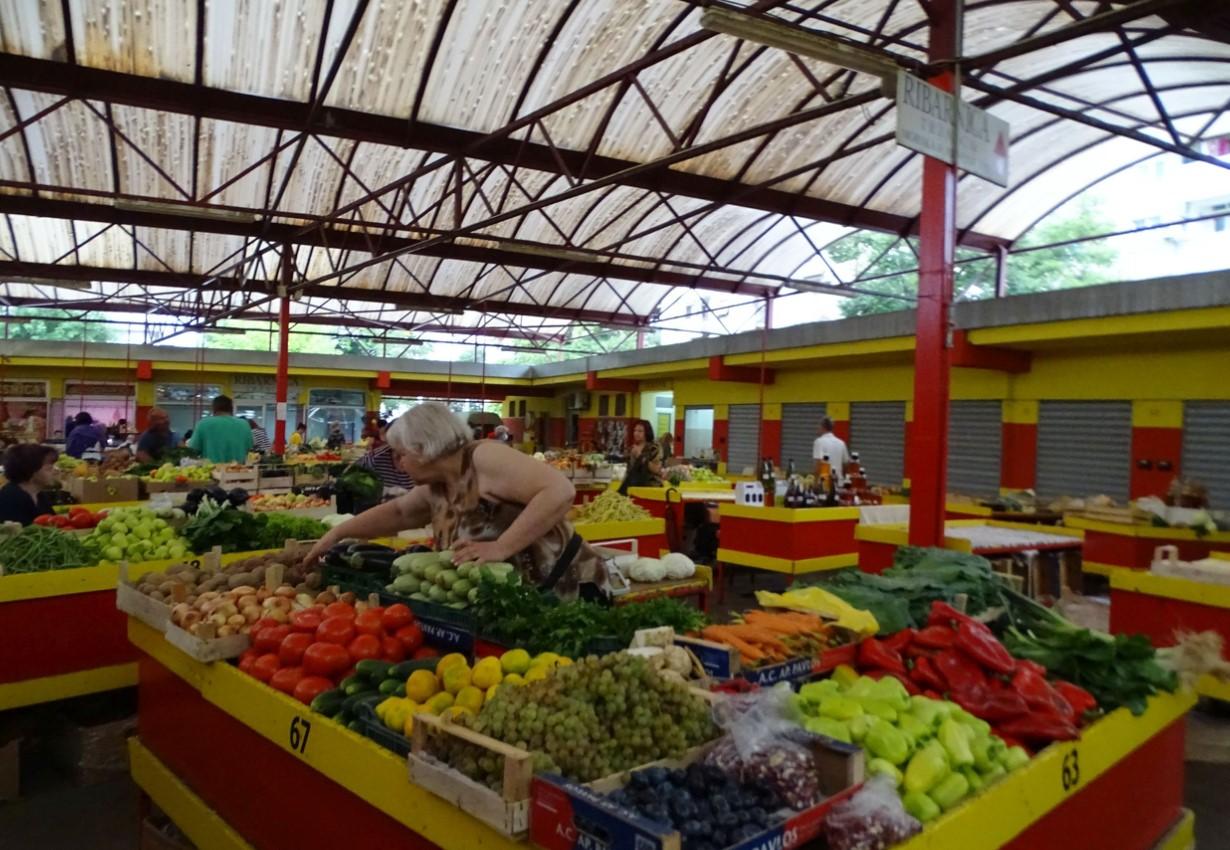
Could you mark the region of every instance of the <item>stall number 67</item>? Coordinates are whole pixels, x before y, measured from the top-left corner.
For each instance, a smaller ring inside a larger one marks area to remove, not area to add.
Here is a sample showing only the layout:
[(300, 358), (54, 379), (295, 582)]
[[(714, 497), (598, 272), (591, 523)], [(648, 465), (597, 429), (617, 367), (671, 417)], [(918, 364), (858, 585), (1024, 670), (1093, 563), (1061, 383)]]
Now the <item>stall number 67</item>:
[(1073, 749), (1063, 757), (1062, 766), (1061, 778), (1064, 791), (1069, 791), (1079, 784), (1080, 778), (1080, 771), (1078, 751)]
[(292, 719), (289, 728), (289, 742), (291, 750), (300, 754), (305, 754), (311, 728), (311, 722), (297, 716)]

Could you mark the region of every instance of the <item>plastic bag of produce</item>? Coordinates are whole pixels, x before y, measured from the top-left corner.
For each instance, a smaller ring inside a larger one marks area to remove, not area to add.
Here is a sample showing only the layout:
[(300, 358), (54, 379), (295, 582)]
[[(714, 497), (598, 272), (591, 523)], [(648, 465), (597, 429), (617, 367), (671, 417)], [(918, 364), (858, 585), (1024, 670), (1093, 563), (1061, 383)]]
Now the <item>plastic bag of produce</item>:
[(727, 734), (706, 756), (704, 762), (714, 765), (746, 782), (770, 788), (793, 809), (800, 810), (814, 805), (823, 799), (813, 752), (806, 743), (813, 738), (797, 725), (791, 687), (782, 685), (749, 693), (725, 696), (713, 705), (714, 720)]
[(829, 813), (824, 824), (829, 850), (882, 850), (905, 840), (922, 830), (921, 823), (906, 812), (891, 779), (876, 775), (849, 799), (835, 806)]

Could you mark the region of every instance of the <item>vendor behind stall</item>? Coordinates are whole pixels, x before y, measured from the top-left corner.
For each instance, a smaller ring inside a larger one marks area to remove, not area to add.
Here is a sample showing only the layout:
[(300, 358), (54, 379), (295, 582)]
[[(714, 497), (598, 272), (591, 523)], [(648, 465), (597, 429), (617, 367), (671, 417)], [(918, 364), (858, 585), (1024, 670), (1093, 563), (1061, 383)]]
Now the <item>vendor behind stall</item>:
[(513, 562), (523, 580), (565, 598), (605, 596), (608, 576), (600, 558), (575, 532), (566, 518), (575, 494), (574, 486), (558, 471), (496, 441), (472, 441), (469, 428), (443, 404), (427, 403), (416, 406), (392, 424), (387, 436), (402, 469), (417, 485), (410, 493), (369, 510), (331, 529), (312, 551), (308, 561), (316, 560), (341, 539), (356, 537), (365, 540), (431, 524), (437, 550), (452, 549), (454, 562)]
[(4, 456), (4, 472), (7, 482), (0, 490), (0, 522), (17, 522), (24, 526), (33, 523), (36, 517), (52, 513), (52, 506), (46, 490), (55, 486), (56, 480), (55, 464), (59, 454), (55, 449), (40, 444), (20, 444), (10, 448)]
[(646, 420), (637, 420), (632, 428), (628, 450), (627, 472), (618, 492), (626, 496), (629, 487), (660, 486), (664, 483), (661, 476), (662, 468), (662, 452), (660, 447), (655, 441), (652, 427)]

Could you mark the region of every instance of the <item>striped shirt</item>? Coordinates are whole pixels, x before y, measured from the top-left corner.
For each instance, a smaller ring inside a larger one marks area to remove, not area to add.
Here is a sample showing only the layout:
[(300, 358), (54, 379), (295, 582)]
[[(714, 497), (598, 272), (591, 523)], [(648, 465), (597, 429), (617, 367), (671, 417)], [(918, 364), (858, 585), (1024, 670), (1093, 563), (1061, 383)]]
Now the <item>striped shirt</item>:
[(400, 488), (408, 490), (414, 486), (413, 480), (397, 465), (395, 456), (388, 445), (384, 444), (370, 450), (357, 461), (357, 465), (370, 470), (379, 478), (386, 488), (391, 487)]
[(260, 453), (268, 453), (271, 449), (272, 445), (266, 430), (262, 427), (258, 426), (252, 430), (253, 446), (253, 450)]

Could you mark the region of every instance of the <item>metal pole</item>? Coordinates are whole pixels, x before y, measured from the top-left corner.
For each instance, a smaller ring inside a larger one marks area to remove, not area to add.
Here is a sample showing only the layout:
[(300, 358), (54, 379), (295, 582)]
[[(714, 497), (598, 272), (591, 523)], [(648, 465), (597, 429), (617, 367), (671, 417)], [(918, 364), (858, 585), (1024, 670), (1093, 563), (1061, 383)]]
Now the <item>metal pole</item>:
[[(949, 312), (953, 294), (953, 267), (955, 236), (956, 167), (927, 156), (923, 165), (919, 275), (914, 374), (913, 419), (908, 450), (911, 497), (909, 543), (918, 546), (942, 546), (944, 536), (949, 390)], [(938, 0), (932, 3), (933, 14), (930, 25), (929, 59), (936, 63), (959, 57), (962, 10), (961, 0)], [(960, 97), (953, 71), (948, 67), (928, 81)]]
[(995, 265), (995, 289), (994, 293), (996, 298), (1004, 297), (1007, 293), (1007, 275), (1008, 253), (1007, 247), (1000, 246), (994, 251)]
[(285, 244), (282, 251), (279, 321), (279, 341), (276, 380), (276, 415), (273, 452), (280, 455), (284, 453), (286, 445), (286, 423), (288, 408), (289, 337), (290, 321), (290, 305), (289, 288), (292, 282), (293, 268), (292, 248), (290, 244)]

